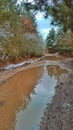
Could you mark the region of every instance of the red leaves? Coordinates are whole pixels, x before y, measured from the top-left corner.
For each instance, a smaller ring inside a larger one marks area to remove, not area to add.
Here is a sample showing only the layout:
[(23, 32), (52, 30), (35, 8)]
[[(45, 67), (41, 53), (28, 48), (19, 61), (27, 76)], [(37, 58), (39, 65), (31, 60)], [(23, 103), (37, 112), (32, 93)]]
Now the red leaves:
[(35, 33), (36, 31), (36, 30), (31, 19), (26, 19), (25, 16), (22, 16), (21, 20), (22, 24), (22, 29), (20, 30), (24, 30), (20, 32), (26, 31), (25, 32)]

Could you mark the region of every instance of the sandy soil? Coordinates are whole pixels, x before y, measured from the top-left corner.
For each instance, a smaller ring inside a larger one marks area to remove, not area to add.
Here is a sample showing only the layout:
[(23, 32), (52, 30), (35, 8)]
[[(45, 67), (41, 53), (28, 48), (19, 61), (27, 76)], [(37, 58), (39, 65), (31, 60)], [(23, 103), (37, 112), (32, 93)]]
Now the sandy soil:
[(35, 63), (34, 63), (21, 67), (16, 68), (11, 70), (5, 70), (0, 72), (0, 85), (6, 81), (8, 79), (18, 73), (27, 69), (34, 68), (34, 67), (43, 66), (41, 65), (45, 64), (45, 60), (41, 60), (43, 61), (39, 61)]
[(68, 73), (66, 74), (61, 75), (58, 81), (55, 92), (55, 96), (54, 96), (52, 101), (51, 104), (48, 104), (44, 114), (44, 118), (43, 118), (41, 123), (40, 130), (73, 130), (73, 59), (71, 58), (66, 58), (65, 60), (59, 61), (54, 61), (48, 60), (50, 61), (46, 60), (38, 61), (39, 62), (35, 63), (25, 66), (10, 70), (8, 70), (0, 72), (0, 84), (1, 84), (6, 81), (6, 80), (19, 72), (23, 71), (23, 70), (35, 67), (45, 65), (43, 64), (50, 65), (54, 65), (59, 66), (64, 69), (68, 70)]
[(55, 96), (54, 96), (52, 101), (51, 104), (48, 104), (44, 114), (44, 118), (43, 118), (41, 123), (40, 130), (73, 130), (73, 59), (71, 59), (67, 58), (66, 60), (59, 62), (60, 66), (68, 70), (68, 73), (66, 74), (61, 75), (61, 77), (60, 77), (56, 87), (55, 94)]

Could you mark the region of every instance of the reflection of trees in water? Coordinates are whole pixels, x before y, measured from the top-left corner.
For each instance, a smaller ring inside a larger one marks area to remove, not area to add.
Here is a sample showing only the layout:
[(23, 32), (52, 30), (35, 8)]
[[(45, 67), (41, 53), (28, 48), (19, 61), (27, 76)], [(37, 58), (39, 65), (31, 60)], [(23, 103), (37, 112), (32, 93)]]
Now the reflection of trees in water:
[(45, 59), (48, 60), (58, 61), (59, 60), (64, 60), (66, 58), (62, 57), (50, 56), (46, 56)]
[(62, 69), (58, 66), (50, 65), (47, 66), (48, 74), (49, 75), (51, 76), (49, 77), (55, 77), (57, 80), (61, 74), (66, 73), (67, 73), (67, 71)]
[[(21, 108), (23, 110), (27, 109), (27, 107), (29, 103), (30, 101), (31, 103), (31, 97), (30, 93), (33, 94), (31, 95), (36, 94), (34, 88), (34, 87), (37, 83), (36, 82), (38, 81), (36, 81), (34, 85), (32, 87), (33, 88), (27, 97), (26, 95), (25, 97), (25, 93), (23, 96), (22, 94), (22, 105), (18, 108), (20, 112)], [(37, 80), (39, 79), (40, 78), (39, 76)], [(31, 86), (31, 84), (29, 85)], [(18, 111), (17, 110), (17, 112), (18, 112)]]
[(42, 67), (37, 67), (37, 68), (26, 70), (22, 72), (21, 72), (16, 75), (12, 77), (3, 84), (0, 87), (0, 101), (4, 101), (4, 103), (0, 108), (0, 130), (11, 130), (15, 129), (14, 127), (16, 116), (16, 112), (20, 111), (22, 108), (23, 110), (26, 109), (27, 105), (31, 99), (30, 93), (32, 93), (33, 95), (34, 91), (34, 87), (37, 81), (41, 76), (43, 69)]

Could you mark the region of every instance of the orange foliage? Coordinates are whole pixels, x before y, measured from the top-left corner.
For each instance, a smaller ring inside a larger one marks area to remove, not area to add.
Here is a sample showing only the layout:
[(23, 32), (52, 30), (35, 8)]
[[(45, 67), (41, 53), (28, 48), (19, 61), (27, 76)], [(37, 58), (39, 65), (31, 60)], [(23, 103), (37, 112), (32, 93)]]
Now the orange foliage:
[(22, 16), (21, 20), (22, 26), (20, 32), (25, 32), (23, 31), (27, 32), (34, 33), (36, 32), (36, 30), (31, 20), (32, 19), (26, 19), (25, 16)]

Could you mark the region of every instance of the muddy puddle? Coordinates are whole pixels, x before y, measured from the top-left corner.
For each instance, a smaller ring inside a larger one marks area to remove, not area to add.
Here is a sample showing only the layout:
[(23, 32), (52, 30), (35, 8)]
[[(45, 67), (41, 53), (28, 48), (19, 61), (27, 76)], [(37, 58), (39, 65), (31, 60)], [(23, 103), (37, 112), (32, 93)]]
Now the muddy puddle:
[(42, 119), (44, 112), (45, 109), (47, 105), (47, 103), (50, 103), (55, 93), (55, 87), (57, 83), (59, 76), (64, 73), (68, 73), (67, 72), (63, 70), (59, 67), (53, 66), (44, 66), (42, 67), (38, 67), (30, 69), (24, 71), (19, 73), (12, 77), (3, 84), (0, 87), (0, 130), (39, 130), (40, 122)]
[(45, 56), (45, 60), (50, 60), (55, 61), (64, 60), (65, 58), (66, 57), (58, 56)]

